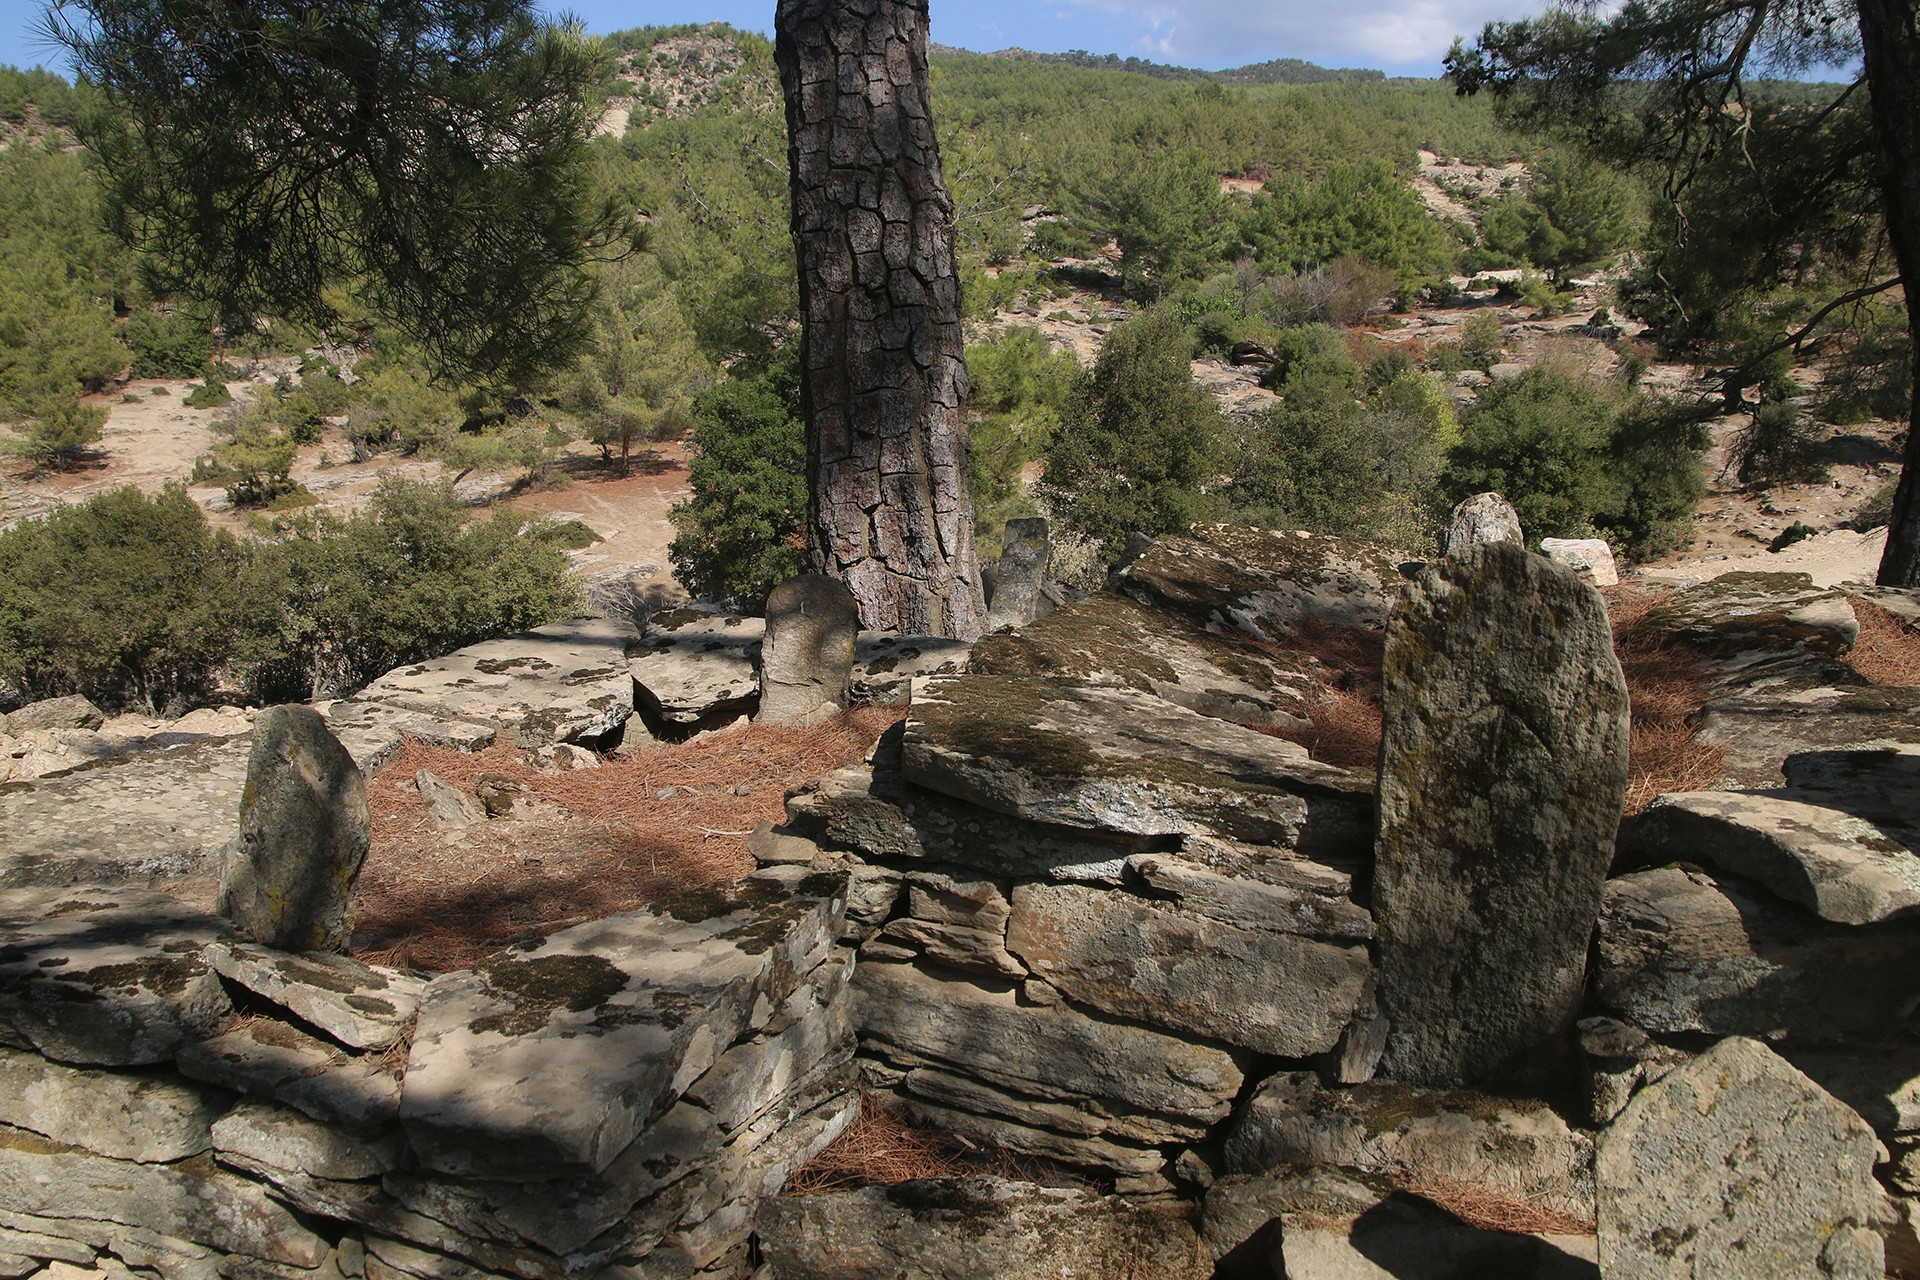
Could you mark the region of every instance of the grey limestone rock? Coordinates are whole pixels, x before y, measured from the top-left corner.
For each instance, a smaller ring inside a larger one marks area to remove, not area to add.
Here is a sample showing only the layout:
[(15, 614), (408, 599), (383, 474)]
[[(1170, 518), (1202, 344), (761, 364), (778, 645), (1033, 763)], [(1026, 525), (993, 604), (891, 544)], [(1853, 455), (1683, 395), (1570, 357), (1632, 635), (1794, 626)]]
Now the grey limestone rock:
[(766, 622), (704, 606), (693, 605), (658, 611), (648, 618), (643, 637), (632, 647), (629, 665), (636, 685), (637, 711), (655, 735), (675, 736), (705, 728), (719, 727), (753, 711), (758, 694), (758, 666)]
[(293, 955), (243, 943), (210, 945), (204, 956), (221, 976), (284, 1008), (352, 1049), (385, 1050), (403, 1038), (417, 1011), (424, 980), (390, 968), (369, 965), (352, 958), (324, 953)]
[(1190, 841), (1180, 854), (1143, 854), (1128, 859), (1127, 868), (1151, 889), (1192, 912), (1239, 928), (1269, 930), (1328, 940), (1365, 941), (1373, 936), (1372, 914), (1353, 900), (1353, 876), (1340, 869), (1302, 858), (1266, 855), (1248, 865), (1229, 864), (1228, 874), (1197, 861), (1211, 852)]
[(1496, 542), (1524, 545), (1525, 540), (1516, 509), (1501, 495), (1490, 491), (1466, 498), (1454, 508), (1443, 541), (1443, 547), (1446, 555), (1463, 555), (1471, 546)]
[[(1622, 828), (1622, 849), (1641, 863), (1683, 861), (1702, 863), (1756, 881), (1781, 898), (1808, 908), (1824, 919), (1846, 924), (1868, 924), (1920, 912), (1920, 816), (1900, 798), (1920, 794), (1920, 767), (1884, 771), (1885, 790), (1871, 784), (1863, 792), (1841, 793), (1792, 788), (1765, 793), (1706, 791), (1662, 795)], [(1920, 766), (1920, 753), (1904, 757), (1909, 766)]]
[(782, 1197), (764, 1202), (757, 1220), (757, 1232), (777, 1280), (863, 1280), (867, 1277), (909, 1275), (930, 1280), (973, 1280), (984, 1275), (1006, 1280), (1070, 1280), (1077, 1277), (1151, 1276), (1154, 1280), (1205, 1280), (1213, 1274), (1213, 1261), (1191, 1226), (1178, 1216), (1084, 1190), (1051, 1188), (987, 1178), (929, 1180), (820, 1195)]
[(1005, 527), (992, 596), (988, 604), (987, 630), (996, 631), (1009, 627), (1023, 627), (1046, 615), (1054, 603), (1046, 595), (1052, 551), (1047, 520), (1038, 517), (1009, 520)]
[(1872, 1172), (1880, 1144), (1861, 1118), (1757, 1041), (1737, 1038), (1722, 1042), (1640, 1092), (1601, 1137), (1596, 1162), (1600, 1256), (1608, 1280), (1656, 1280), (1737, 1275), (1746, 1280), (1783, 1280), (1816, 1277), (1877, 1280), (1885, 1273), (1883, 1242), (1872, 1226), (1881, 1195)]
[(1401, 565), (1417, 559), (1363, 543), (1330, 536), (1219, 524), (1196, 526), (1190, 537), (1161, 539), (1150, 546), (1120, 574), (1119, 590), (1141, 601), (1186, 616), (1202, 626), (1234, 629), (1259, 640), (1283, 641), (1310, 624), (1371, 630), (1383, 625), (1403, 578)]
[(322, 1124), (300, 1112), (261, 1101), (243, 1101), (212, 1126), (211, 1141), (221, 1159), (239, 1155), (265, 1165), (327, 1179), (352, 1180), (375, 1178), (400, 1166), (403, 1146), (397, 1131), (362, 1133)]
[(1242, 927), (1126, 893), (1082, 886), (1027, 883), (1015, 887), (1007, 947), (1033, 971), (1071, 999), (1104, 1012), (1172, 1032), (1215, 1039), (1238, 1048), (1290, 1058), (1306, 1057), (1334, 1049), (1371, 984), (1371, 965), (1365, 946), (1333, 944), (1267, 928)]
[(233, 936), (225, 921), (196, 912), (162, 893), (116, 888), (111, 890), (45, 889), (0, 889), (0, 1027), (56, 1061), (79, 1064), (138, 1065), (168, 1061), (184, 1046), (216, 1032), (233, 1014), (218, 978), (200, 957), (205, 945)]
[(1433, 1086), (1485, 1082), (1517, 1069), (1571, 1023), (1583, 992), (1586, 957), (1627, 785), (1628, 698), (1600, 597), (1570, 572), (1516, 546), (1496, 542), (1430, 566), (1404, 596), (1389, 628), (1384, 669), (1384, 723), (1374, 911), (1379, 926), (1381, 1002), (1391, 1024), (1384, 1072), (1397, 1078)]
[(847, 706), (859, 624), (858, 605), (846, 585), (820, 574), (807, 574), (783, 583), (769, 595), (766, 605), (766, 639), (762, 649), (761, 696), (757, 719), (769, 723), (812, 723), (834, 716)]
[(1572, 570), (1591, 585), (1598, 587), (1616, 586), (1619, 581), (1617, 566), (1611, 547), (1604, 539), (1573, 539), (1543, 538), (1540, 545), (1541, 552), (1549, 559)]
[(1325, 699), (1332, 673), (1310, 655), (1263, 649), (1235, 633), (1221, 635), (1206, 630), (1190, 619), (1112, 592), (1103, 592), (1066, 605), (1018, 632), (993, 635), (976, 644), (968, 670), (986, 675), (1063, 678), (1148, 692), (1201, 714), (1263, 730), (1305, 727), (1310, 709)]
[(480, 1176), (547, 1176), (603, 1170), (746, 1029), (759, 1004), (777, 1005), (829, 954), (846, 907), (845, 876), (775, 867), (728, 886), (681, 895), (648, 908), (581, 925), (501, 953), (474, 970), (444, 975), (428, 983), (414, 1037), (400, 1109), (410, 1143), (426, 1168)]
[(204, 1041), (183, 1046), (176, 1059), (183, 1074), (242, 1093), (283, 1102), (322, 1122), (357, 1129), (375, 1129), (391, 1123), (396, 1118), (400, 1084), (375, 1058), (350, 1056), (332, 1044), (306, 1034), (285, 1023), (261, 1019)]
[(230, 1094), (173, 1078), (75, 1069), (50, 1062), (37, 1055), (0, 1050), (0, 1123), (32, 1131), (61, 1144), (83, 1148), (98, 1155), (143, 1163), (180, 1161), (208, 1149), (211, 1126), (228, 1105)]
[(854, 976), (855, 1017), (864, 1044), (905, 1065), (928, 1065), (971, 1076), (998, 1088), (1049, 1101), (1110, 1100), (1133, 1110), (1211, 1123), (1225, 1117), (1244, 1077), (1233, 1057), (1219, 1049), (1121, 1023), (1099, 1020), (1066, 1006), (1023, 1007), (1011, 992), (996, 991), (961, 978), (942, 978), (913, 965), (862, 963)]
[(973, 645), (965, 640), (869, 630), (858, 633), (849, 696), (855, 704), (895, 703), (907, 698), (912, 681), (934, 675), (953, 675), (967, 670)]
[(1133, 835), (1215, 834), (1309, 851), (1355, 849), (1370, 819), (1369, 785), (1357, 775), (1310, 759), (1304, 747), (1197, 713), (1145, 692), (1063, 678), (970, 675), (930, 680), (916, 691), (903, 739), (902, 770), (906, 780), (1003, 814), (1048, 824)]
[(105, 714), (87, 698), (76, 694), (31, 703), (7, 715), (2, 730), (10, 736), (19, 737), (36, 730), (98, 730), (105, 722)]
[(1920, 929), (1903, 922), (1871, 927), (1833, 925), (1732, 878), (1675, 866), (1633, 873), (1607, 882), (1593, 995), (1600, 1006), (1655, 1034), (1772, 1035), (1784, 1031), (1796, 1042), (1821, 1043), (1863, 1034), (1878, 1034), (1905, 1021), (1920, 1002)]
[(633, 712), (633, 681), (628, 669), (628, 652), (639, 636), (628, 622), (601, 618), (581, 618), (470, 646), (445, 656), (391, 671), (355, 695), (356, 704), (379, 703), (401, 712), (490, 729), (522, 748), (598, 738), (620, 728)]
[(371, 816), (360, 769), (311, 707), (292, 705), (265, 709), (256, 719), (240, 811), (240, 835), (222, 873), (218, 910), (258, 943), (290, 951), (343, 951), (351, 933), (352, 888), (371, 841)]
[(428, 770), (422, 769), (415, 773), (415, 785), (419, 795), (427, 803), (433, 824), (440, 830), (457, 830), (483, 822), (488, 818), (486, 810), (476, 797), (456, 788)]
[(1920, 689), (1848, 685), (1816, 685), (1786, 692), (1732, 692), (1708, 701), (1702, 709), (1698, 738), (1723, 752), (1722, 775), (1715, 785), (1724, 789), (1760, 789), (1779, 788), (1785, 779), (1784, 762), (1798, 754), (1920, 745)]
[(1858, 637), (1858, 622), (1844, 593), (1816, 586), (1805, 573), (1735, 571), (1681, 591), (1646, 614), (1638, 626), (1688, 647), (1708, 661), (1718, 689), (1783, 693), (1817, 686), (1851, 683), (1850, 672), (1838, 662)]

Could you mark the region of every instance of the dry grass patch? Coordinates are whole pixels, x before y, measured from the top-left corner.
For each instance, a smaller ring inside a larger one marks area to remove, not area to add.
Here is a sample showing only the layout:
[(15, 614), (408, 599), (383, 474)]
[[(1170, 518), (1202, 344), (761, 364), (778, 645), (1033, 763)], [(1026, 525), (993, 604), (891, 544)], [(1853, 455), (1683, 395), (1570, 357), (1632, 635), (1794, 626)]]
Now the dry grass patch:
[(1277, 655), (1304, 651), (1320, 661), (1329, 671), (1326, 696), (1307, 712), (1311, 728), (1276, 731), (1276, 735), (1306, 747), (1312, 759), (1341, 767), (1371, 770), (1377, 766), (1382, 736), (1381, 669), (1384, 650), (1384, 631), (1331, 625), (1306, 617), (1294, 632), (1288, 645), (1255, 645)]
[(1597, 1227), (1593, 1218), (1567, 1208), (1496, 1188), (1433, 1176), (1411, 1176), (1394, 1180), (1401, 1190), (1426, 1200), (1470, 1226), (1489, 1231), (1524, 1234), (1593, 1235)]
[[(903, 716), (903, 707), (862, 708), (816, 727), (742, 726), (673, 745), (655, 744), (606, 760), (601, 768), (564, 773), (542, 772), (515, 748), (500, 745), (473, 755), (409, 743), (367, 786), (373, 817), (373, 844), (357, 886), (363, 957), (434, 972), (463, 968), (518, 940), (639, 907), (681, 891), (737, 880), (755, 868), (744, 839), (760, 822), (781, 820), (785, 790), (864, 758), (880, 735)], [(481, 774), (494, 774), (520, 784), (526, 798), (552, 807), (535, 821), (493, 820), (451, 833), (436, 829), (412, 781), (422, 768), (471, 795)]]
[(1672, 595), (1668, 589), (1622, 586), (1604, 590), (1617, 655), (1625, 676), (1630, 702), (1629, 784), (1624, 811), (1636, 814), (1661, 793), (1708, 789), (1720, 775), (1725, 752), (1698, 739), (1698, 716), (1711, 688), (1708, 667), (1699, 657), (1642, 625), (1648, 614)]
[(794, 1175), (787, 1194), (810, 1195), (875, 1186), (889, 1186), (912, 1180), (986, 1175), (1050, 1186), (1088, 1186), (1086, 1178), (1050, 1161), (1029, 1157), (935, 1129), (913, 1125), (885, 1096), (863, 1088), (859, 1115), (837, 1139)]
[(1920, 632), (1895, 615), (1869, 600), (1855, 597), (1850, 601), (1859, 625), (1859, 634), (1847, 660), (1857, 674), (1872, 684), (1885, 687), (1920, 687)]

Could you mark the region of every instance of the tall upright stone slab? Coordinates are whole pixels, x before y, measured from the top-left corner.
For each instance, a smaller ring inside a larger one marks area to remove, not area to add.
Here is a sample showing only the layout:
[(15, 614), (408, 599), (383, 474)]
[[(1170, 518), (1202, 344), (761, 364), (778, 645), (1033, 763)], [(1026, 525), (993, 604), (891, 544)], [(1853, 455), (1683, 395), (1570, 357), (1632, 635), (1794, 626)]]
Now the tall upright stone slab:
[(785, 582), (771, 593), (766, 604), (766, 626), (762, 653), (761, 700), (757, 719), (762, 722), (808, 724), (831, 718), (846, 707), (859, 627), (858, 604), (845, 584), (823, 575), (809, 573)]
[(1053, 603), (1045, 594), (1052, 553), (1048, 523), (1043, 517), (1010, 519), (1005, 528), (986, 625), (989, 631), (1032, 623), (1050, 611)]
[(1574, 1018), (1627, 784), (1628, 699), (1602, 600), (1570, 571), (1509, 543), (1488, 543), (1429, 566), (1405, 592), (1389, 622), (1384, 662), (1384, 714), (1374, 906), (1378, 928), (1382, 1000), (1391, 1025), (1383, 1073), (1398, 1080), (1442, 1086), (1496, 1083), (1519, 1070)]
[(1885, 1272), (1883, 1243), (1871, 1224), (1881, 1192), (1872, 1174), (1880, 1144), (1862, 1118), (1756, 1040), (1728, 1039), (1639, 1093), (1601, 1138), (1595, 1164), (1600, 1263), (1607, 1280), (1692, 1280), (1696, 1277), (1739, 1277), (1743, 1280), (1878, 1280)]
[(371, 819), (361, 771), (317, 711), (304, 705), (268, 707), (255, 721), (241, 806), (239, 839), (229, 852), (219, 891), (218, 910), (260, 944), (288, 951), (343, 951), (351, 933), (350, 891), (370, 845)]

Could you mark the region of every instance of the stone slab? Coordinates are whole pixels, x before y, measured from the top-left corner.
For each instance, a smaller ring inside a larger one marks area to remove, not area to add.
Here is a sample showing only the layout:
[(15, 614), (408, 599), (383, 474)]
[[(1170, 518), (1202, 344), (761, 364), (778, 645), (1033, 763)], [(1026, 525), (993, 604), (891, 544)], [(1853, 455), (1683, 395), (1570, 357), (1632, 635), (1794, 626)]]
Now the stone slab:
[(225, 978), (286, 1009), (352, 1049), (383, 1050), (400, 1041), (417, 1013), (424, 980), (394, 969), (369, 965), (349, 957), (322, 953), (291, 954), (245, 943), (211, 945), (205, 955), (208, 964)]
[(633, 681), (628, 669), (628, 650), (640, 637), (629, 623), (612, 619), (586, 618), (541, 627), (516, 635), (473, 645), (446, 656), (391, 671), (355, 695), (358, 702), (374, 702), (435, 718), (490, 727), (519, 746), (534, 747), (597, 737), (618, 728), (633, 712)]
[(1717, 691), (1747, 690), (1782, 692), (1819, 686), (1852, 683), (1851, 673), (1840, 661), (1858, 636), (1858, 622), (1844, 593), (1816, 586), (1806, 573), (1734, 571), (1678, 592), (1645, 615), (1638, 628), (1688, 647), (1708, 661)]
[(1311, 760), (1296, 744), (1200, 714), (1140, 691), (1073, 680), (971, 675), (931, 679), (915, 692), (902, 743), (902, 772), (907, 781), (1003, 814), (1049, 824), (1134, 835), (1209, 834), (1296, 848), (1351, 842), (1371, 823), (1370, 785), (1356, 774)]
[(1344, 946), (1265, 928), (1246, 928), (1129, 894), (1080, 886), (1029, 884), (1016, 886), (1006, 947), (1034, 972), (1071, 999), (1113, 1015), (1172, 1032), (1215, 1040), (1242, 1049), (1289, 1058), (1307, 1057), (1334, 1049), (1372, 983), (1372, 964), (1365, 946)]
[(717, 727), (754, 710), (759, 697), (758, 668), (765, 627), (764, 619), (734, 614), (709, 606), (689, 605), (656, 612), (648, 617), (644, 634), (630, 649), (628, 665), (635, 682), (638, 712), (652, 731), (674, 734), (705, 727)]
[(321, 1178), (351, 1180), (376, 1178), (400, 1165), (403, 1147), (397, 1132), (359, 1133), (320, 1123), (298, 1111), (259, 1101), (244, 1101), (212, 1126), (211, 1139), (218, 1157), (243, 1156), (260, 1163)]
[(179, 1161), (208, 1150), (211, 1126), (229, 1104), (229, 1094), (173, 1078), (64, 1067), (35, 1055), (0, 1050), (0, 1123), (30, 1130), (53, 1141), (116, 1159), (145, 1163)]
[(735, 885), (695, 893), (567, 930), (502, 953), (476, 969), (442, 976), (429, 984), (423, 998), (400, 1107), (410, 1142), (426, 1167), (444, 1172), (488, 1176), (540, 1176), (605, 1169), (647, 1123), (740, 1036), (758, 1003), (783, 1001), (800, 978), (826, 957), (847, 904), (845, 877), (797, 870), (783, 881), (772, 868)]
[(1698, 738), (1723, 752), (1719, 789), (1771, 789), (1785, 783), (1784, 762), (1796, 753), (1920, 745), (1920, 689), (1840, 685), (1816, 685), (1805, 689), (1774, 693), (1741, 691), (1710, 700), (1702, 708)]
[(48, 1057), (76, 1064), (137, 1065), (167, 1061), (184, 1045), (213, 1033), (231, 1016), (231, 1006), (217, 978), (200, 957), (207, 944), (232, 938), (232, 929), (222, 920), (191, 910), (166, 894), (130, 889), (92, 890), (31, 888), (0, 891), (0, 1023)]

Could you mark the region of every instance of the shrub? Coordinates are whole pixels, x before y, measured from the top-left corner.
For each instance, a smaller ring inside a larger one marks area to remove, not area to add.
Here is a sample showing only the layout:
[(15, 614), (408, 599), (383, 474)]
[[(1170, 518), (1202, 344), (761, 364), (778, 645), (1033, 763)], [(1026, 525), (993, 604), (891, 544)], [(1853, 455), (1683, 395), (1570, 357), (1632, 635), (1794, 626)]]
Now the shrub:
[(799, 363), (790, 351), (758, 378), (724, 383), (695, 397), (688, 481), (692, 496), (670, 513), (677, 533), (668, 550), (677, 576), (693, 595), (758, 608), (775, 586), (805, 570), (806, 446), (798, 406)]
[(1802, 416), (1791, 404), (1777, 401), (1760, 405), (1730, 445), (1729, 458), (1741, 483), (1818, 483), (1827, 479), (1827, 471), (1820, 459), (1821, 433), (1811, 419)]
[(1224, 451), (1225, 420), (1209, 395), (1191, 380), (1191, 342), (1175, 318), (1151, 312), (1117, 327), (1110, 335), (1092, 372), (1077, 385), (1046, 453), (1041, 492), (1066, 527), (1098, 541), (1109, 559), (1117, 555), (1132, 532), (1155, 536), (1184, 531), (1210, 507), (1203, 488), (1213, 479)]
[(21, 437), (0, 442), (5, 452), (30, 459), (39, 466), (52, 467), (72, 466), (101, 438), (108, 415), (106, 407), (87, 405), (70, 395), (48, 393), (35, 397), (28, 405), (32, 418), (25, 426)]
[(232, 404), (233, 399), (225, 384), (216, 377), (209, 376), (206, 380), (192, 388), (181, 402), (186, 408), (203, 409), (220, 407)]
[(133, 356), (132, 375), (144, 378), (192, 377), (200, 373), (212, 359), (212, 343), (206, 324), (188, 312), (145, 309), (134, 312), (128, 321), (122, 335)]

